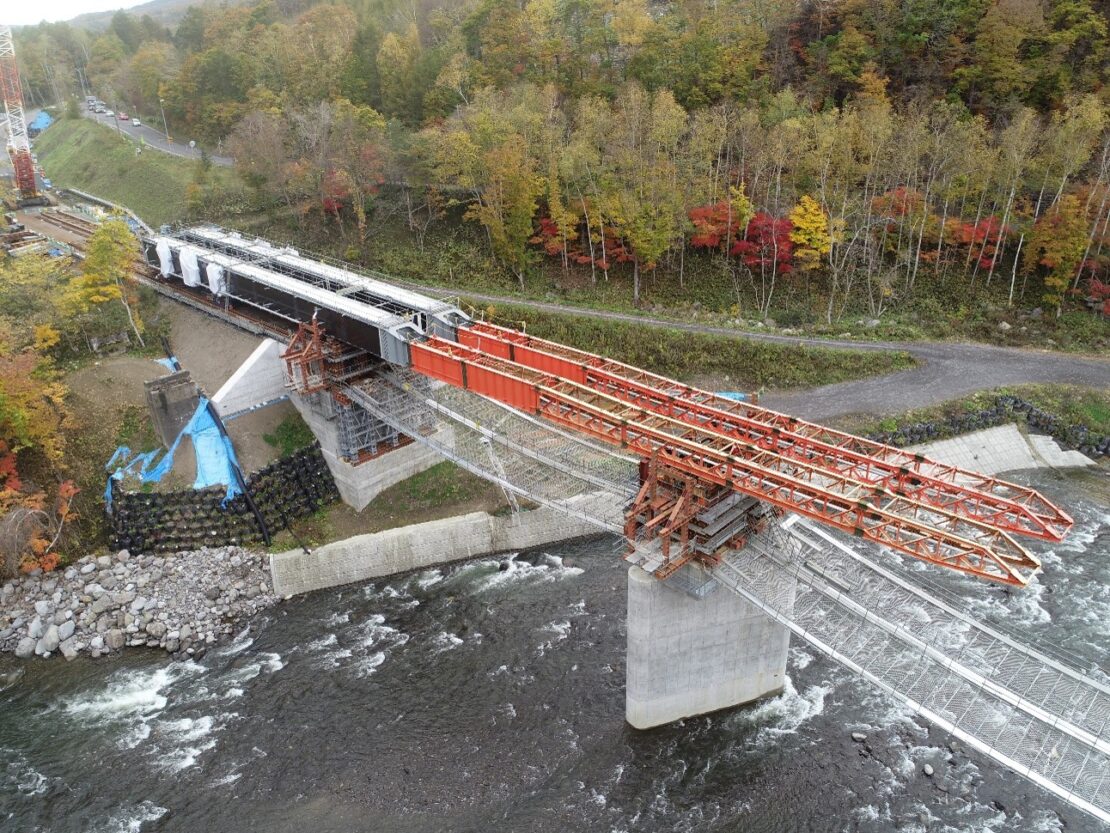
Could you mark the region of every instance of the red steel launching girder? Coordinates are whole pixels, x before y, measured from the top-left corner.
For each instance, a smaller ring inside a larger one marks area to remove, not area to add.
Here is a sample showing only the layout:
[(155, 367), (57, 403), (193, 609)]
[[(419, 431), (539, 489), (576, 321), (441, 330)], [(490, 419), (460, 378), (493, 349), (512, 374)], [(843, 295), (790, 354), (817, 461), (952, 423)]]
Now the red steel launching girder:
[(711, 483), (720, 484), (908, 554), (916, 558), (1001, 583), (1024, 586), (1041, 564), (1005, 533), (993, 527), (893, 493), (883, 487), (860, 482), (781, 455), (743, 439), (727, 436), (705, 426), (691, 425), (547, 373), (434, 337), (410, 345), (411, 366), (418, 372), (477, 393), (628, 450), (646, 459), (658, 454), (659, 461)]
[(603, 357), (490, 324), (475, 322), (459, 330), (459, 343), (543, 371), (550, 372), (655, 411), (759, 444), (779, 453), (867, 483), (878, 485), (898, 494), (1010, 532), (1056, 541), (1061, 540), (1073, 524), (1073, 519), (1034, 490), (932, 460), (920, 455), (797, 419), (748, 403), (727, 399)]

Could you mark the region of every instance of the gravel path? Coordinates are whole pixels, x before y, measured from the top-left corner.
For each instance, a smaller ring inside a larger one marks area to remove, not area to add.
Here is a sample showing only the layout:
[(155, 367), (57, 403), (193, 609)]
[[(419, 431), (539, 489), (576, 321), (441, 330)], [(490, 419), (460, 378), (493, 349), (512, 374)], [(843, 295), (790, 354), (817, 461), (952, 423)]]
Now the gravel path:
[[(943, 342), (873, 342), (824, 339), (744, 331), (726, 327), (678, 321), (494, 295), (465, 292), (466, 296), (483, 302), (519, 305), (553, 313), (633, 323), (640, 325), (771, 342), (870, 351), (903, 350), (916, 357), (920, 366), (884, 376), (840, 383), (807, 390), (768, 393), (760, 400), (768, 407), (808, 419), (821, 420), (852, 413), (893, 414), (961, 397), (976, 391), (1017, 384), (1055, 382), (1110, 389), (1110, 358), (1091, 357), (1050, 351)], [(407, 283), (401, 284), (413, 289), (458, 294), (458, 290)]]

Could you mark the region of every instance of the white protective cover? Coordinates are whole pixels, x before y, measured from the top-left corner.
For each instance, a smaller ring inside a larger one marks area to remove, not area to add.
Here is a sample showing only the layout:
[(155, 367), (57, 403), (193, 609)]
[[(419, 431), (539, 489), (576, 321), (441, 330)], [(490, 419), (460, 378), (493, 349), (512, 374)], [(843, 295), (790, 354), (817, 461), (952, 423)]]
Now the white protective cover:
[(169, 242), (164, 238), (159, 238), (156, 247), (156, 252), (159, 260), (160, 268), (160, 273), (164, 278), (172, 274), (173, 266), (171, 248)]
[(201, 284), (200, 268), (198, 261), (198, 250), (188, 246), (183, 246), (180, 251), (179, 256), (183, 280), (186, 286), (191, 287), (195, 287)]
[(208, 263), (206, 267), (207, 280), (210, 291), (215, 295), (223, 295), (226, 291), (226, 285), (224, 271), (223, 267), (215, 263)]

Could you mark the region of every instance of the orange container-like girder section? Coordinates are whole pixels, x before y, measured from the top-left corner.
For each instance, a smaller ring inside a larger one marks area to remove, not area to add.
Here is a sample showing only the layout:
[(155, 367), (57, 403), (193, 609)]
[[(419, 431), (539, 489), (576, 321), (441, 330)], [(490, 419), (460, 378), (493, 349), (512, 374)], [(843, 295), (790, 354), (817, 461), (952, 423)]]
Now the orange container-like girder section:
[(562, 377), (437, 338), (410, 345), (412, 368), (421, 373), (480, 394), (645, 457), (656, 459), (709, 483), (720, 484), (918, 558), (1003, 584), (1024, 585), (1041, 564), (1001, 530), (838, 473), (783, 455), (742, 438), (721, 433), (710, 426), (690, 424), (638, 404), (629, 403)]
[(748, 403), (729, 399), (590, 353), (486, 323), (476, 322), (458, 331), (460, 344), (565, 378), (621, 399), (696, 424), (703, 424), (728, 435), (746, 439), (794, 459), (807, 461), (826, 469), (1006, 531), (1056, 541), (1061, 540), (1073, 524), (1072, 518), (1032, 489), (942, 463), (920, 455), (801, 420)]

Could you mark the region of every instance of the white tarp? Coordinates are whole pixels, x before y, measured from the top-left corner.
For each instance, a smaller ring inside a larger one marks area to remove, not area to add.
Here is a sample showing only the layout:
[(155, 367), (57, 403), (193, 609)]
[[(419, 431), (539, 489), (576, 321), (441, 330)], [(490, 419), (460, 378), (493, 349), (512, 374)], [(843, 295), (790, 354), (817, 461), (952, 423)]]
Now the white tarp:
[(207, 280), (210, 291), (215, 295), (220, 295), (226, 293), (226, 285), (223, 267), (215, 263), (208, 263), (206, 267)]
[(201, 283), (200, 269), (198, 261), (198, 250), (188, 246), (183, 246), (180, 251), (179, 257), (183, 280), (186, 286), (191, 287), (199, 286)]
[(160, 272), (163, 277), (169, 276), (173, 271), (172, 252), (169, 242), (164, 238), (159, 238), (156, 247), (156, 252), (159, 260), (160, 268)]

